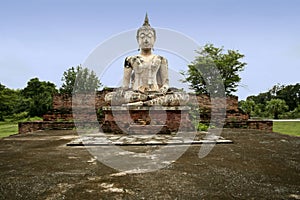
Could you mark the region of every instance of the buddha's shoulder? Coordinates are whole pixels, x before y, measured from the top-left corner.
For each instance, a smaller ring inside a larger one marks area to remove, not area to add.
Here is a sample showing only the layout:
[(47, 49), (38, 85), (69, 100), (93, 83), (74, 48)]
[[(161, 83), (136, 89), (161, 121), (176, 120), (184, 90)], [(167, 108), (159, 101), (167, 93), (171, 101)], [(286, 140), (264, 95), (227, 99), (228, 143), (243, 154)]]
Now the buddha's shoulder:
[(161, 65), (168, 65), (168, 60), (164, 57), (160, 55), (154, 55), (153, 61), (156, 62), (161, 63)]
[(133, 55), (131, 56), (127, 56), (125, 59), (126, 62), (130, 62), (131, 63), (137, 61), (135, 60), (140, 60), (143, 58), (139, 55)]
[[(132, 65), (137, 62), (137, 63), (142, 62), (144, 62), (145, 58), (144, 60), (143, 56), (139, 55), (131, 55), (133, 56), (129, 56), (125, 58), (125, 65), (127, 64), (128, 66)], [(160, 55), (153, 54), (153, 56), (152, 54), (153, 60), (159, 60), (163, 62), (167, 62), (167, 59), (164, 57)]]
[[(124, 59), (126, 60), (131, 60), (140, 59), (144, 58), (140, 55), (130, 55), (132, 56), (128, 56)], [(166, 58), (160, 55), (152, 54), (152, 57), (156, 59), (166, 59)]]
[(158, 55), (154, 54), (153, 57), (154, 55), (154, 59), (164, 60), (168, 60), (166, 58), (160, 55)]

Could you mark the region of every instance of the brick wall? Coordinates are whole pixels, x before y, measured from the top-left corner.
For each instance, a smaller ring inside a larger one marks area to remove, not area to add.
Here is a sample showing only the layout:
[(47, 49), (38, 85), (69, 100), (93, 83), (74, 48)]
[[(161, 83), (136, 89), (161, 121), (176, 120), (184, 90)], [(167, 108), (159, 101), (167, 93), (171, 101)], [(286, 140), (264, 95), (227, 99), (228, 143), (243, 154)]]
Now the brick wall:
[[(104, 100), (105, 95), (114, 90), (110, 88), (91, 94), (77, 94), (73, 96), (65, 94), (57, 94), (53, 96), (53, 110), (43, 116), (43, 122), (25, 122), (19, 124), (19, 133), (23, 133), (45, 129), (63, 129), (74, 128), (73, 118), (75, 114), (76, 121), (98, 123), (103, 124), (104, 130), (108, 122), (113, 127), (113, 120), (108, 120), (112, 115), (107, 115), (105, 120), (105, 114), (96, 114), (97, 110), (108, 105)], [(209, 96), (205, 95), (198, 95), (197, 98), (200, 110), (200, 117), (203, 122), (209, 123), (212, 109), (215, 111), (214, 117), (222, 119), (222, 112), (221, 112), (225, 102), (226, 102), (226, 118), (224, 127), (237, 128), (245, 128), (265, 130), (269, 132), (272, 131), (272, 121), (257, 121), (249, 120), (248, 115), (242, 112), (238, 107), (238, 97), (234, 96), (227, 97), (226, 100), (219, 98), (215, 98), (211, 100)], [(179, 119), (175, 120), (171, 118), (177, 115), (175, 111), (172, 115), (170, 111), (168, 117), (168, 125), (173, 127), (174, 131), (178, 125)], [(72, 110), (72, 106), (76, 108), (76, 110)], [(124, 122), (129, 119), (123, 119)], [(142, 118), (141, 117), (134, 117), (136, 118)], [(214, 108), (211, 108), (213, 104)]]
[[(75, 126), (74, 122), (67, 122), (47, 121), (34, 121), (32, 122), (19, 122), (18, 126), (19, 130), (19, 134), (31, 132), (39, 130), (71, 130), (75, 128)], [(78, 122), (77, 121), (76, 126), (85, 127), (91, 127), (96, 128), (94, 127), (99, 127), (99, 122), (97, 121), (91, 122)]]
[[(157, 109), (149, 110), (149, 107), (139, 107), (129, 110), (120, 108), (116, 110), (112, 111), (111, 109), (105, 110), (104, 109), (105, 117), (102, 124), (102, 130), (105, 132), (110, 132), (117, 133), (128, 132), (133, 126), (137, 126), (142, 125), (145, 130), (138, 130), (141, 132), (151, 132), (151, 128), (154, 128), (153, 131), (155, 131), (155, 127), (162, 127), (162, 129), (157, 131), (160, 133), (168, 133), (180, 131), (194, 131), (194, 126), (191, 121), (189, 115), (189, 109), (186, 107), (164, 107)], [(154, 135), (157, 132), (153, 132)]]
[(72, 108), (72, 103), (74, 107), (82, 107), (80, 108), (95, 106), (96, 110), (104, 106), (108, 105), (104, 100), (105, 95), (110, 92), (114, 90), (112, 89), (106, 89), (101, 91), (97, 91), (96, 93), (90, 94), (79, 94), (73, 95), (73, 102), (72, 99), (72, 95), (64, 94), (55, 94), (53, 97), (53, 109), (56, 110), (71, 110)]
[[(72, 95), (62, 94), (57, 94), (53, 96), (53, 109), (56, 110), (68, 110), (72, 109), (72, 103), (74, 107), (85, 107), (94, 106), (97, 108), (108, 105), (104, 100), (105, 95), (113, 90), (111, 89), (107, 89), (105, 90), (96, 92), (96, 94), (77, 94), (73, 96), (76, 99), (72, 101)], [(205, 95), (198, 95), (197, 98), (198, 104), (199, 102), (199, 107), (210, 110), (212, 107), (211, 100), (209, 96)], [(226, 98), (226, 109), (228, 110), (232, 110), (239, 111), (238, 108), (238, 97), (234, 96), (231, 96)], [(217, 108), (223, 107), (224, 101), (224, 99), (220, 98), (214, 98), (214, 105)]]
[[(113, 89), (108, 89), (101, 91), (99, 91), (95, 94), (77, 94), (73, 96), (73, 101), (71, 95), (58, 94), (53, 97), (53, 107), (54, 111), (59, 110), (63, 111), (68, 110), (66, 111), (72, 110), (72, 105), (77, 108), (88, 109), (95, 108), (95, 111), (103, 107), (108, 105), (104, 100), (105, 95), (109, 92), (113, 91)], [(226, 103), (226, 117), (238, 121), (247, 120), (249, 119), (248, 115), (242, 112), (238, 107), (238, 97), (234, 96), (226, 97), (226, 102), (222, 98), (214, 98), (213, 101), (214, 101), (213, 105), (215, 110), (222, 108), (225, 103)], [(197, 95), (197, 99), (200, 110), (201, 115), (200, 115), (203, 120), (209, 120), (211, 113), (212, 105), (210, 97), (206, 95)], [(50, 112), (47, 117), (46, 115), (44, 119), (49, 120), (55, 118), (55, 116), (49, 116)], [(69, 119), (69, 115), (62, 115), (63, 118)], [(58, 117), (60, 115), (55, 115)], [(91, 112), (93, 111), (88, 111)]]
[(26, 133), (35, 131), (40, 130), (51, 130), (56, 129), (60, 130), (69, 129), (73, 129), (75, 126), (73, 122), (51, 122), (39, 121), (36, 121), (32, 122), (19, 122), (18, 126), (18, 130), (19, 134), (22, 133)]

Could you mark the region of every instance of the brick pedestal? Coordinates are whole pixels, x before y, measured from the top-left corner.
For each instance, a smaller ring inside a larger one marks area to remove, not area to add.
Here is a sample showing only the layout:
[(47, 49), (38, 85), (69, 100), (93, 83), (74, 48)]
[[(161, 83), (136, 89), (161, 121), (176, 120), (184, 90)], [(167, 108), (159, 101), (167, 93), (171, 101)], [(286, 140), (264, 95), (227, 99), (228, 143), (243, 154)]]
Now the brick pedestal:
[(189, 114), (190, 107), (186, 106), (168, 107), (164, 107), (160, 106), (156, 107), (139, 107), (111, 106), (103, 107), (103, 112), (105, 117), (102, 126), (102, 131), (123, 134), (163, 134), (169, 134), (173, 132), (182, 131), (193, 131), (194, 127), (191, 122)]

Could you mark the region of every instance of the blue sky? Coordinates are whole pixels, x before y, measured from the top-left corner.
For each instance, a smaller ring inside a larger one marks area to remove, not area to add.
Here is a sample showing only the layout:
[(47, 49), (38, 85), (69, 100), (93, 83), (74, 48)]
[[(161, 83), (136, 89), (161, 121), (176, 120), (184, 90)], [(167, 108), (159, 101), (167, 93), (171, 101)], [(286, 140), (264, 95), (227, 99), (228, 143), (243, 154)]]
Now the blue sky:
[[(276, 84), (294, 84), (300, 81), (299, 75), (300, 61), (300, 1), (294, 0), (283, 1), (279, 0), (252, 1), (230, 0), (183, 0), (179, 1), (161, 0), (109, 0), (105, 1), (87, 0), (34, 0), (20, 1), (12, 0), (0, 1), (0, 82), (10, 88), (24, 88), (29, 79), (37, 76), (41, 80), (50, 81), (60, 87), (63, 72), (72, 66), (76, 66), (84, 62), (90, 53), (95, 47), (114, 35), (129, 30), (135, 29), (141, 26), (145, 13), (149, 12), (150, 24), (154, 27), (172, 29), (190, 37), (201, 46), (207, 43), (211, 43), (218, 47), (224, 46), (225, 49), (234, 49), (245, 55), (244, 62), (249, 63), (241, 74), (242, 80), (237, 94), (241, 100), (248, 96), (266, 91)], [(119, 80), (122, 76), (122, 65), (122, 59), (113, 66), (115, 70), (115, 77)], [(102, 79), (105, 85), (111, 86), (112, 82)], [(170, 63), (176, 65), (177, 61), (171, 57)]]

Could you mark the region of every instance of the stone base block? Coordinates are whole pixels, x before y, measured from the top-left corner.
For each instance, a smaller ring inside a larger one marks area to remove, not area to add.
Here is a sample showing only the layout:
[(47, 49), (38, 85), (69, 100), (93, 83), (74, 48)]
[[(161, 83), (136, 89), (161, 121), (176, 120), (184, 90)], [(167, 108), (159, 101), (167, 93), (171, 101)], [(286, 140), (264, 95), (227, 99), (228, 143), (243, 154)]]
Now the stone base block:
[(189, 112), (190, 108), (186, 106), (170, 107), (144, 107), (146, 106), (130, 108), (123, 106), (117, 106), (115, 107), (103, 107), (103, 110), (105, 118), (101, 128), (105, 132), (128, 134), (170, 134), (171, 132), (186, 131), (194, 131), (195, 129), (190, 119)]
[(164, 125), (130, 125), (128, 129), (128, 133), (130, 134), (137, 135), (146, 135), (144, 134), (154, 135), (158, 133), (172, 134), (171, 133), (169, 129), (168, 131), (168, 127)]

